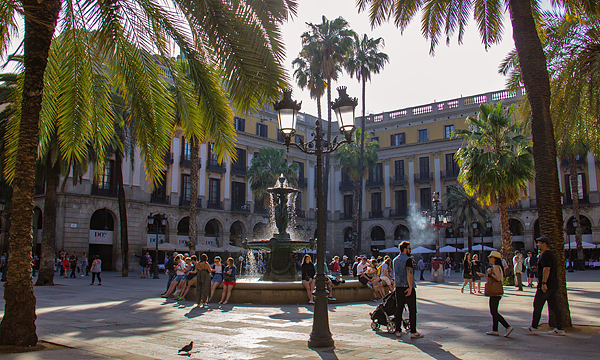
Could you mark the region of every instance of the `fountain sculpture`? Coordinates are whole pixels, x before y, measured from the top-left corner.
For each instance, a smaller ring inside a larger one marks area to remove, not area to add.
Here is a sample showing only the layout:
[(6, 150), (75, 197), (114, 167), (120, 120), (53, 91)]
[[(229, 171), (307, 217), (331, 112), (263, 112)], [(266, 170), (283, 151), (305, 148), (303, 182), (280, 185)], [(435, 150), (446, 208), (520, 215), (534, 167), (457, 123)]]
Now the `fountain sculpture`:
[(278, 233), (273, 234), (272, 238), (268, 240), (255, 240), (243, 242), (244, 247), (250, 249), (262, 250), (270, 253), (270, 255), (265, 272), (260, 280), (273, 281), (290, 281), (299, 280), (299, 276), (296, 270), (293, 255), (295, 251), (314, 248), (314, 240), (306, 240), (292, 239), (287, 230), (290, 219), (289, 215), (293, 210), (293, 205), (289, 200), (291, 194), (295, 194), (299, 191), (288, 186), (285, 177), (281, 174), (275, 186), (266, 190), (271, 194), (272, 202), (272, 215)]

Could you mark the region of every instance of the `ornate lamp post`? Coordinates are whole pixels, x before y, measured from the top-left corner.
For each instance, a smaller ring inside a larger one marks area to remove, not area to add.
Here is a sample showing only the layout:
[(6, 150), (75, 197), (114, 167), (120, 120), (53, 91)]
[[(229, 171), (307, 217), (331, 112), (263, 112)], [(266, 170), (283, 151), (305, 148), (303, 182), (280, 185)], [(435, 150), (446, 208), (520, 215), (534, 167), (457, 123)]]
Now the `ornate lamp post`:
[(433, 210), (429, 210), (422, 213), (426, 218), (427, 222), (427, 226), (435, 228), (436, 242), (436, 257), (440, 257), (439, 230), (442, 228), (448, 227), (452, 225), (452, 218), (451, 211), (445, 211), (438, 207), (441, 201), (439, 198), (439, 192), (434, 192), (432, 201), (433, 205)]
[(345, 138), (338, 142), (336, 136), (331, 143), (323, 138), (321, 121), (317, 119), (313, 140), (306, 143), (302, 142), (298, 143), (291, 141), (295, 131), (297, 113), (302, 105), (291, 99), (291, 90), (284, 91), (284, 98), (273, 106), (278, 113), (279, 127), (284, 138), (287, 149), (292, 145), (296, 146), (303, 153), (316, 155), (317, 197), (317, 268), (314, 311), (312, 331), (307, 345), (312, 348), (333, 347), (334, 343), (329, 327), (327, 303), (328, 292), (326, 288), (324, 271), (325, 255), (323, 196), (323, 172), (322, 155), (334, 152), (342, 144), (352, 142), (352, 135), (354, 131), (355, 109), (358, 99), (349, 97), (346, 93), (346, 87), (338, 87), (339, 97), (331, 105), (336, 115), (339, 125), (340, 132)]
[(159, 279), (158, 268), (158, 248), (159, 236), (158, 232), (166, 225), (167, 221), (166, 216), (162, 214), (158, 214), (154, 215), (151, 212), (147, 219), (148, 226), (148, 230), (152, 230), (156, 232), (155, 255), (154, 261), (152, 262), (153, 264), (154, 279)]

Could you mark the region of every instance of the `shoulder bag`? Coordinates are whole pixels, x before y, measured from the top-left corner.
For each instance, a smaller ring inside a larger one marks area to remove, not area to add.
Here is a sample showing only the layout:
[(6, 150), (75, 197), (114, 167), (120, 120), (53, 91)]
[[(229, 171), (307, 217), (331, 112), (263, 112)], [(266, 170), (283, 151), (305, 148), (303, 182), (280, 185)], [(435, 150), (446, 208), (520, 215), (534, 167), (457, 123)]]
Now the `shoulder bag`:
[(484, 289), (484, 295), (489, 297), (496, 296), (502, 296), (503, 294), (503, 286), (501, 281), (499, 281), (495, 280), (492, 276), (488, 275), (486, 283)]

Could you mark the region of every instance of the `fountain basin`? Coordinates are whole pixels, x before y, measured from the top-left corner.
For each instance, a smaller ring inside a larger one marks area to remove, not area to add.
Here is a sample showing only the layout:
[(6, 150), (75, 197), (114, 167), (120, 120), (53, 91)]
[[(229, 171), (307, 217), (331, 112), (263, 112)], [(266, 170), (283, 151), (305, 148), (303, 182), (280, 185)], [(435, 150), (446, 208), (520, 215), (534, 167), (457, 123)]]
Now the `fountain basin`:
[[(291, 281), (287, 282), (275, 281), (259, 281), (257, 282), (237, 282), (232, 292), (229, 303), (234, 304), (263, 304), (267, 305), (300, 304), (308, 304), (308, 299), (306, 290), (300, 281)], [(361, 302), (372, 300), (372, 294), (370, 290), (356, 280), (349, 280), (342, 284), (333, 286), (333, 295), (337, 300), (331, 303)], [(216, 290), (211, 303), (217, 303), (221, 300), (222, 283)], [(195, 294), (196, 289), (192, 287), (186, 296), (186, 300), (196, 301)]]

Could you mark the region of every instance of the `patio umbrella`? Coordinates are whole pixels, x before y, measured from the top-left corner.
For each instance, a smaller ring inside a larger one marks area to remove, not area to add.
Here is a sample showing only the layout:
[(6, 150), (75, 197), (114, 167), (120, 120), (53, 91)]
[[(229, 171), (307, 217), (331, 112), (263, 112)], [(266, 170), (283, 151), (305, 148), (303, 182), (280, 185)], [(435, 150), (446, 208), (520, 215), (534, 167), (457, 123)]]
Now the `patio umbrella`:
[(388, 248), (385, 249), (379, 251), (381, 252), (384, 253), (397, 253), (399, 252), (399, 248), (397, 247), (392, 247)]
[[(472, 247), (472, 250), (475, 251), (497, 251), (497, 249), (483, 245), (483, 246), (480, 244)], [(466, 247), (461, 250), (465, 251), (468, 251), (468, 247)]]
[[(582, 240), (582, 245), (583, 249), (595, 249), (596, 247), (596, 245), (587, 242), (583, 242)], [(568, 250), (570, 244), (571, 249), (577, 249), (577, 245), (576, 241), (574, 241), (570, 243), (571, 244), (567, 243), (565, 245), (565, 249)]]
[(465, 252), (461, 249), (459, 249), (449, 245), (440, 248), (440, 252), (443, 253), (450, 253), (461, 252)]
[(433, 253), (436, 251), (432, 250), (431, 250), (422, 246), (420, 246), (416, 248), (411, 250), (411, 254), (424, 254)]

